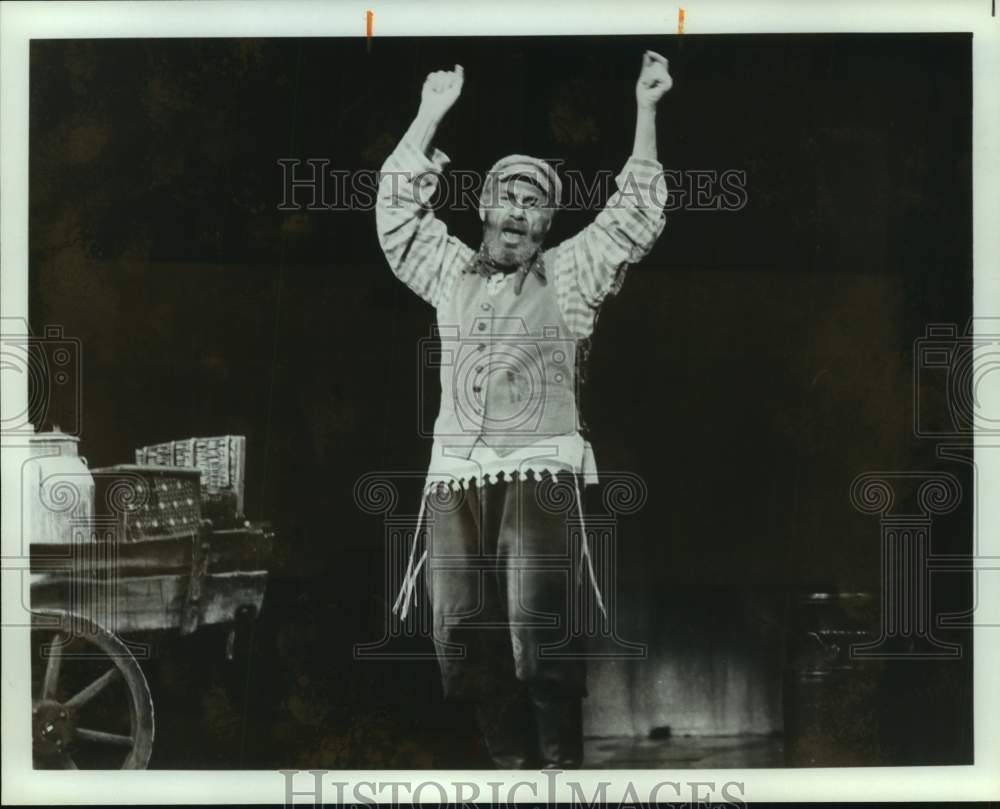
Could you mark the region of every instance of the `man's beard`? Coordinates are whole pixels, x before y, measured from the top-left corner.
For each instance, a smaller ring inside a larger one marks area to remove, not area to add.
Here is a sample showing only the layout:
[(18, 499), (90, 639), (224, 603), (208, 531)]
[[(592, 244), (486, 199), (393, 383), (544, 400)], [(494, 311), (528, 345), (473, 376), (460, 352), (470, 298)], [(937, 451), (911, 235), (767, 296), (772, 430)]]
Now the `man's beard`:
[(526, 226), (521, 229), (506, 223), (498, 227), (488, 227), (484, 229), (484, 235), (483, 239), (487, 254), (491, 261), (501, 266), (516, 268), (528, 262), (541, 247), (542, 240), (528, 231)]

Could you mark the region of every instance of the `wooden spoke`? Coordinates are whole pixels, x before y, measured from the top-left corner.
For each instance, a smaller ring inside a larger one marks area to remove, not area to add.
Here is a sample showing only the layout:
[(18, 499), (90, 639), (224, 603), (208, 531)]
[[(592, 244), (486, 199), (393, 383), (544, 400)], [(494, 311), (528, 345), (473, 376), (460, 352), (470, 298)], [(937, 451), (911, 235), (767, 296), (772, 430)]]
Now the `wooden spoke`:
[[(55, 610), (38, 610), (33, 615), (32, 637), (33, 647), (32, 730), (35, 759), (43, 767), (60, 769), (146, 768), (150, 759), (155, 731), (154, 711), (148, 684), (138, 662), (120, 638), (87, 617)], [(80, 709), (95, 709), (99, 703), (108, 714), (116, 714), (113, 732), (78, 726)], [(66, 644), (80, 642), (81, 655), (67, 652)], [(91, 749), (70, 753), (73, 740)], [(59, 700), (64, 695), (71, 695), (68, 700)], [(40, 649), (49, 655), (43, 658)]]
[(134, 741), (132, 737), (123, 735), (79, 727), (77, 727), (75, 733), (77, 737), (82, 740), (96, 743), (109, 744), (124, 747), (131, 747)]
[(75, 695), (65, 702), (66, 707), (74, 709), (78, 709), (84, 705), (96, 696), (105, 688), (121, 676), (119, 671), (115, 666), (107, 671)]
[(66, 636), (60, 633), (55, 635), (51, 643), (48, 647), (49, 656), (47, 661), (42, 688), (42, 699), (54, 699), (60, 672), (62, 657), (62, 647), (66, 640)]

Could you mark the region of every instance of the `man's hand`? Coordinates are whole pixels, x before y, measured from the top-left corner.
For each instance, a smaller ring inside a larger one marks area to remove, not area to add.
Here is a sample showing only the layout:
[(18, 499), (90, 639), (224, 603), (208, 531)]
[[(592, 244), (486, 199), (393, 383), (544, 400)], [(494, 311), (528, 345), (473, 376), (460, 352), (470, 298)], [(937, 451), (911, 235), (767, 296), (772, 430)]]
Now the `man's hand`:
[(454, 70), (448, 71), (438, 71), (430, 73), (426, 79), (423, 86), (419, 114), (435, 122), (439, 122), (459, 97), (464, 79), (464, 70), (462, 66), (456, 64)]
[(647, 50), (643, 55), (642, 67), (636, 87), (636, 96), (639, 107), (654, 108), (660, 99), (672, 86), (672, 79), (668, 72), (668, 62), (666, 58), (655, 52)]

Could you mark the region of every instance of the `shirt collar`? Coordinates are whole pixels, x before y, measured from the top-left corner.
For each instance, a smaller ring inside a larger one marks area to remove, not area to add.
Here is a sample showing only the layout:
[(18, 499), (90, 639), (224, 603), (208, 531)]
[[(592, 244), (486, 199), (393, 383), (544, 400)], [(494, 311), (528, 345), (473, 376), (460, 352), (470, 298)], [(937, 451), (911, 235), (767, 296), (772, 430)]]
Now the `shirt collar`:
[(544, 286), (547, 282), (544, 262), (541, 249), (537, 251), (528, 261), (516, 268), (505, 267), (497, 264), (489, 257), (484, 242), (462, 273), (477, 273), (487, 280), (496, 273), (516, 274), (514, 289), (515, 294), (520, 294), (525, 278), (529, 273), (533, 273)]

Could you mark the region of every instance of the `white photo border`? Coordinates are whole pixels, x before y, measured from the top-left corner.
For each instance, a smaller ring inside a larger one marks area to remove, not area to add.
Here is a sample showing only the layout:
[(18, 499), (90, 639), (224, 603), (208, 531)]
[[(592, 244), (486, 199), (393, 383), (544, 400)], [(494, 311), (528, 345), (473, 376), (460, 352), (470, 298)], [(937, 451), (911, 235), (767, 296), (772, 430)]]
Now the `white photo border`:
[[(677, 34), (678, 9), (684, 7), (684, 33), (971, 32), (973, 36), (974, 317), (1000, 317), (1000, 87), (1000, 18), (991, 15), (993, 0), (801, 3), (790, 0), (751, 2), (686, 0), (673, 4), (658, 2), (528, 2), (509, 0), (495, 6), (437, 0), (426, 2), (262, 2), (230, 0), (174, 0), (170, 2), (6, 2), (0, 5), (0, 302), (3, 318), (27, 318), (29, 44), (32, 39), (69, 38), (366, 36), (366, 11), (373, 11), (374, 36), (408, 36)], [(19, 559), (20, 450), (4, 440), (2, 467), (3, 609), (2, 656), (2, 798), (4, 804), (169, 803), (283, 803), (286, 778), (276, 771), (174, 771), (55, 772), (30, 769), (30, 679), (26, 633), (20, 581), (26, 562)], [(977, 800), (1000, 797), (1000, 690), (998, 686), (1000, 626), (974, 628), (975, 766), (794, 769), (583, 771), (572, 775), (589, 796), (601, 781), (611, 781), (607, 800), (620, 801), (629, 782), (640, 797), (659, 781), (741, 783), (743, 801)], [(549, 795), (550, 781), (540, 773), (340, 771), (328, 773), (327, 781), (438, 780), (455, 800), (454, 782), (520, 781), (536, 783), (539, 798)], [(1000, 497), (975, 503), (979, 555), (1000, 560)], [(978, 492), (1000, 492), (1000, 467), (994, 453), (981, 451), (1000, 444), (976, 434)], [(23, 387), (4, 385), (5, 407), (27, 401), (27, 382)], [(990, 402), (1000, 401), (1000, 374), (994, 373), (984, 394)], [(423, 801), (439, 801), (439, 791), (423, 790)], [(555, 797), (570, 800), (563, 781)], [(307, 790), (296, 800), (312, 802)]]

